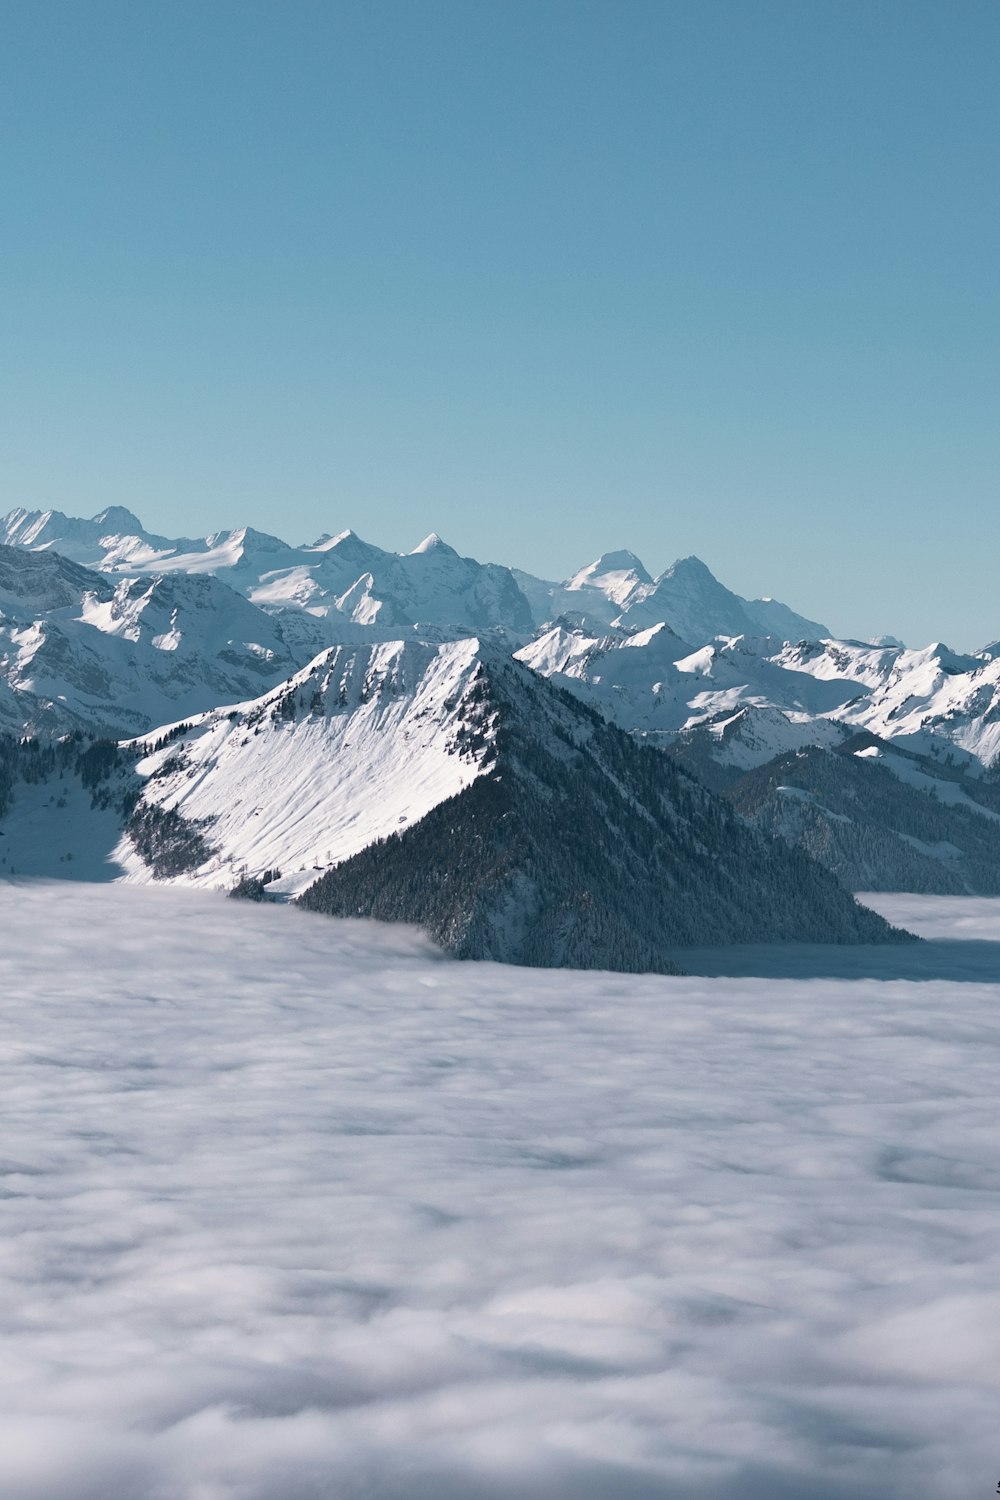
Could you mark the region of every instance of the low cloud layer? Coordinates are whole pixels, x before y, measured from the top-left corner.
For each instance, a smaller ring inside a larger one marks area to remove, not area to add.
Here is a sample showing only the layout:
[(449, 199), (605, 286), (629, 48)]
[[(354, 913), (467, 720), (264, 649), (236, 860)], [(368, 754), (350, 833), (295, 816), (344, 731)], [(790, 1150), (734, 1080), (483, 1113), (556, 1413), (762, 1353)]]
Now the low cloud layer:
[(1000, 1473), (1000, 1166), (996, 1142), (1000, 985), (826, 980), (674, 979), (528, 971), (442, 962), (413, 934), (168, 890), (0, 885), (3, 1137), (0, 1141), (0, 1488), (7, 1500), (725, 1500), (954, 1500), (992, 1494)]

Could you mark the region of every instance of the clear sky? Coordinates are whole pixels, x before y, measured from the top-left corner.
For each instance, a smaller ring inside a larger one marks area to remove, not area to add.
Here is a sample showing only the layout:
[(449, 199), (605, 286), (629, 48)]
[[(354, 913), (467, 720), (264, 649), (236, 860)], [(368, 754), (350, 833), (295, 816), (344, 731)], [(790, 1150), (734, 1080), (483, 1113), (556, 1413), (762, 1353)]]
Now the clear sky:
[(844, 634), (885, 632), (969, 648), (1000, 636), (1000, 11), (998, 0), (490, 0), (69, 0), (0, 0), (0, 511), (19, 504), (90, 514), (109, 502), (130, 505), (152, 529), (193, 534), (246, 522), (298, 542), (349, 525), (379, 544), (406, 550), (433, 528), (463, 552), (562, 577), (605, 549), (630, 546), (654, 571), (693, 551), (742, 594), (772, 593)]

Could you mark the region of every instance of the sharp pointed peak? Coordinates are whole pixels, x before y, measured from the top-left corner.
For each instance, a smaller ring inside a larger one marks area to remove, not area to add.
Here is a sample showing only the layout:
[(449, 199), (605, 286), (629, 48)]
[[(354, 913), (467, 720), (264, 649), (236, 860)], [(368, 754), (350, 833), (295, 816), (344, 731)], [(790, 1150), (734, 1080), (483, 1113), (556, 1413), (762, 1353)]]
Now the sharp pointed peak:
[(453, 551), (437, 532), (431, 531), (409, 555), (413, 556), (428, 553), (436, 550)]
[(661, 621), (643, 630), (635, 631), (625, 636), (621, 643), (622, 647), (641, 648), (656, 644), (661, 646), (666, 645), (672, 650), (678, 646), (685, 654), (689, 654), (690, 648), (677, 634), (668, 623)]
[(335, 549), (345, 549), (353, 545), (367, 546), (353, 529), (348, 527), (335, 534), (326, 532), (309, 545), (308, 550), (329, 552)]
[(706, 563), (694, 553), (674, 561), (665, 571), (664, 576), (672, 576), (678, 573), (698, 574), (714, 577)]

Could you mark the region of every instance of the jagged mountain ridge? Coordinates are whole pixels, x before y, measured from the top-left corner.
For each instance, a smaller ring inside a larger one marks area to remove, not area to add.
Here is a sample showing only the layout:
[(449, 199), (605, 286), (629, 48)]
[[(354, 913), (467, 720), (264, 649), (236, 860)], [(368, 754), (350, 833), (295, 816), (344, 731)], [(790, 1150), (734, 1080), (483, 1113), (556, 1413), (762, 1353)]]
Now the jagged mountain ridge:
[[(672, 970), (674, 948), (693, 943), (762, 939), (887, 941), (893, 934), (801, 853), (746, 829), (731, 810), (662, 754), (649, 750), (488, 641), (332, 647), (286, 683), (254, 701), (196, 717), (119, 747), (92, 747), (102, 778), (90, 795), (106, 843), (108, 818), (117, 808), (121, 824), (108, 861), (118, 878), (230, 889), (246, 881), (287, 897), (320, 884), (305, 904), (418, 922), (455, 953), (531, 964)], [(4, 823), (4, 864), (22, 874), (41, 848), (59, 849), (66, 817), (76, 831), (86, 817), (82, 789), (31, 777), (31, 754), (25, 750), (30, 788), (13, 787), (13, 810)]]
[[(883, 768), (900, 779), (915, 755), (975, 779), (1000, 756), (1000, 654), (994, 649), (962, 656), (939, 644), (915, 652), (886, 637), (876, 644), (725, 631), (754, 617), (810, 625), (772, 601), (741, 601), (690, 558), (654, 578), (632, 552), (608, 553), (559, 586), (460, 557), (433, 533), (410, 554), (388, 553), (345, 531), (300, 549), (246, 528), (191, 543), (107, 530), (139, 523), (120, 508), (81, 522), (53, 513), (12, 512), (6, 529), (18, 545), (0, 548), (0, 728), (57, 734), (76, 727), (121, 737), (213, 712), (220, 704), (252, 702), (285, 683), (331, 643), (357, 651), (404, 636), (412, 646), (471, 640), (476, 620), (503, 656), (516, 647), (519, 660), (646, 745), (668, 750), (717, 791), (779, 757), (813, 747), (836, 752), (853, 733), (876, 734), (900, 753), (885, 756)], [(920, 783), (912, 807), (883, 795), (881, 803), (899, 809), (899, 827), (889, 833), (905, 840), (928, 787)], [(81, 556), (98, 553), (103, 571), (92, 570), (54, 550), (60, 537)], [(900, 861), (895, 844), (882, 842), (888, 870), (920, 866), (920, 850)], [(296, 856), (305, 868), (329, 862), (330, 850), (313, 850), (307, 840)], [(768, 826), (804, 843), (781, 803)], [(577, 607), (546, 627), (534, 627), (536, 615), (568, 601)], [(964, 889), (984, 887), (981, 865), (961, 876)], [(674, 618), (639, 627), (669, 607)], [(837, 867), (843, 872), (862, 868), (845, 857)], [(928, 866), (914, 875), (927, 888)], [(875, 870), (868, 883), (886, 884)]]
[[(830, 640), (789, 643), (761, 636), (724, 637), (682, 655), (683, 645), (662, 626), (632, 635), (618, 631), (599, 636), (557, 625), (520, 649), (518, 658), (566, 687), (625, 729), (667, 743), (702, 732), (710, 757), (721, 766), (761, 764), (799, 743), (831, 744), (845, 732), (865, 730), (924, 754), (957, 757), (974, 776), (1000, 758), (1000, 658), (988, 652), (962, 656), (939, 644), (921, 650)], [(753, 719), (757, 732), (753, 742), (728, 731)]]
[(59, 551), (74, 561), (109, 574), (211, 573), (264, 608), (297, 608), (340, 617), (361, 626), (461, 628), (474, 633), (497, 627), (527, 636), (547, 622), (566, 614), (595, 625), (638, 629), (663, 620), (694, 646), (719, 635), (768, 629), (793, 640), (826, 636), (825, 628), (770, 599), (746, 601), (725, 588), (697, 558), (682, 559), (654, 579), (633, 553), (610, 553), (559, 585), (513, 569), (462, 557), (433, 532), (410, 553), (400, 554), (371, 545), (349, 530), (298, 547), (246, 526), (200, 539), (169, 539), (146, 531), (130, 511), (113, 506), (89, 521), (65, 516), (61, 511), (12, 510), (0, 524), (0, 540), (15, 546)]
[[(947, 743), (988, 766), (1000, 756), (1000, 656), (989, 649), (963, 657), (938, 644), (915, 652), (896, 644), (871, 645), (790, 634), (791, 629), (823, 629), (770, 600), (743, 601), (719, 584), (697, 559), (685, 559), (654, 579), (632, 552), (608, 553), (559, 586), (459, 556), (433, 533), (410, 554), (386, 553), (347, 531), (296, 550), (274, 537), (245, 528), (190, 543), (146, 534), (130, 511), (114, 507), (85, 522), (54, 512), (11, 511), (4, 525), (28, 574), (59, 545), (99, 563), (99, 578), (215, 579), (277, 621), (276, 627), (248, 617), (230, 632), (233, 641), (265, 645), (256, 659), (298, 668), (325, 645), (346, 641), (458, 637), (500, 631), (530, 666), (557, 679), (628, 731), (669, 740), (709, 725), (721, 726), (714, 753), (721, 761), (737, 747), (725, 723), (752, 710), (764, 731), (755, 736), (757, 764), (814, 734), (818, 743), (831, 743), (830, 721), (897, 739), (930, 753)], [(30, 610), (24, 597), (4, 613), (18, 624), (16, 651), (9, 639), (0, 677), (0, 713), (9, 727), (61, 729), (91, 722), (119, 733), (147, 728), (161, 716), (159, 704), (146, 711), (111, 676), (102, 681), (95, 636), (82, 633), (76, 647), (52, 615), (68, 607), (66, 599), (39, 597)], [(242, 696), (281, 675), (203, 671), (207, 689), (198, 702), (183, 701), (175, 679), (161, 710), (168, 716)], [(54, 639), (40, 656), (34, 678), (21, 669), (33, 648), (27, 634), (33, 623)], [(91, 699), (61, 689), (61, 678), (99, 683)], [(576, 607), (546, 630), (538, 620), (563, 605)], [(128, 706), (128, 718), (103, 711), (116, 695)], [(37, 681), (43, 707), (32, 713), (30, 682)], [(90, 582), (92, 598), (103, 602), (105, 584)], [(149, 634), (162, 642), (173, 635), (169, 627)], [(760, 634), (775, 619), (783, 625), (776, 634)], [(134, 536), (108, 528), (136, 527)], [(285, 649), (274, 650), (275, 629)]]
[(767, 655), (778, 647), (775, 639), (722, 638), (694, 651), (663, 623), (632, 634), (617, 632), (594, 638), (557, 624), (516, 653), (519, 660), (568, 689), (627, 731), (669, 739), (691, 726), (735, 712), (749, 704), (778, 709), (792, 721), (814, 722), (823, 715), (835, 712), (857, 694), (856, 685), (818, 680), (813, 675), (775, 666)]
[[(333, 647), (276, 689), (251, 702), (205, 714), (136, 742), (142, 805), (180, 816), (194, 827), (205, 827), (207, 854), (183, 873), (190, 884), (229, 889), (242, 874), (281, 869), (274, 890), (290, 896), (315, 879), (315, 874), (426, 812), (482, 774), (490, 754), (490, 724), (479, 711), (480, 646), (473, 640), (435, 644), (413, 642)], [(131, 880), (156, 879), (161, 872), (123, 847), (121, 861)]]
[[(331, 648), (269, 693), (229, 708), (199, 714), (123, 744), (100, 740), (108, 782), (100, 807), (91, 809), (78, 784), (37, 774), (56, 755), (65, 776), (86, 737), (77, 733), (61, 741), (35, 742), (0, 736), (0, 764), (13, 768), (0, 786), (0, 850), (7, 872), (53, 875), (75, 874), (86, 855), (89, 876), (144, 882), (163, 878), (228, 891), (245, 872), (284, 870), (274, 889), (292, 895), (313, 880), (319, 871), (447, 798), (479, 774), (489, 754), (489, 726), (477, 708), (478, 644), (467, 640), (435, 645), (410, 641)], [(88, 848), (88, 820), (94, 844), (102, 845), (96, 876)], [(104, 816), (110, 802), (119, 812), (113, 829)]]
[(882, 941), (895, 935), (849, 899), (843, 888), (797, 851), (758, 836), (667, 758), (643, 747), (567, 693), (553, 688), (516, 662), (492, 653), (483, 659), (482, 704), (489, 715), (492, 754), (468, 785), (406, 830), (394, 832), (329, 870), (299, 899), (309, 910), (416, 922), (459, 957), (545, 965), (671, 971), (682, 947), (708, 941)]
[(855, 698), (837, 713), (844, 722), (887, 738), (903, 740), (908, 747), (930, 754), (945, 741), (969, 761), (988, 766), (1000, 760), (1000, 658), (989, 648), (974, 654), (958, 654), (940, 642), (921, 649), (829, 641), (783, 645), (771, 658), (777, 666), (811, 674), (818, 680), (857, 684)]
[(170, 539), (146, 532), (136, 517), (122, 508), (102, 512), (90, 522), (67, 517), (60, 512), (29, 512), (18, 508), (3, 520), (0, 538), (9, 545), (56, 551), (99, 572), (121, 575), (210, 574), (262, 607), (274, 609), (305, 609), (320, 616), (335, 615), (358, 625), (394, 630), (418, 625), (479, 630), (500, 627), (524, 633), (534, 628), (531, 612), (509, 569), (462, 557), (433, 532), (408, 554), (390, 552), (365, 542), (350, 530), (298, 547), (248, 527), (210, 534), (203, 539)]
[(664, 623), (690, 646), (702, 645), (720, 635), (771, 633), (785, 640), (820, 639), (830, 635), (826, 627), (769, 598), (747, 601), (721, 584), (702, 561), (694, 556), (678, 560), (654, 579), (633, 552), (608, 552), (562, 584), (553, 584), (516, 570), (514, 575), (530, 602), (537, 626), (562, 619), (581, 631), (593, 633), (609, 628), (630, 632)]
[(262, 611), (214, 577), (178, 575), (118, 579), (91, 571), (51, 551), (30, 552), (0, 545), (0, 727), (16, 733), (63, 733), (79, 727), (115, 737), (127, 736), (225, 701), (258, 695), (264, 688), (283, 680), (317, 650), (323, 635), (313, 621), (312, 640), (285, 630), (281, 619)]

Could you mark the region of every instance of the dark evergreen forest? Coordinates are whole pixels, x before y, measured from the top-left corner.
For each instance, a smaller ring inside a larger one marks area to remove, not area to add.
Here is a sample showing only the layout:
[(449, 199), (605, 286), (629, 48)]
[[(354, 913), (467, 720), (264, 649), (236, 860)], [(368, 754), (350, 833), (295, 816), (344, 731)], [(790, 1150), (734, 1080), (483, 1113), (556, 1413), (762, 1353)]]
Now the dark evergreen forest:
[[(856, 758), (853, 741), (833, 752), (814, 747), (781, 757), (743, 776), (724, 793), (744, 819), (770, 837), (784, 838), (830, 870), (848, 889), (958, 894), (1000, 895), (1000, 790), (994, 780), (973, 780), (952, 769), (928, 764), (924, 758), (911, 756), (914, 771), (926, 770), (928, 791), (907, 783), (874, 759)], [(803, 794), (797, 797), (779, 788), (790, 788)], [(962, 801), (950, 800), (957, 792)]]
[(760, 941), (875, 942), (902, 938), (878, 917), (857, 905), (838, 882), (799, 850), (750, 830), (727, 804), (710, 793), (668, 757), (646, 749), (553, 685), (527, 678), (515, 663), (491, 663), (484, 713), (498, 716), (497, 756), (489, 773), (406, 830), (377, 843), (321, 877), (299, 900), (309, 910), (417, 923), (457, 956), (556, 966), (671, 971), (683, 946)]

